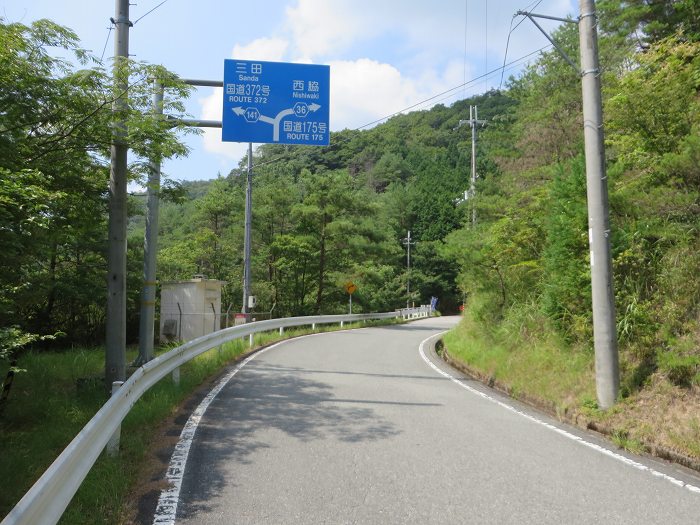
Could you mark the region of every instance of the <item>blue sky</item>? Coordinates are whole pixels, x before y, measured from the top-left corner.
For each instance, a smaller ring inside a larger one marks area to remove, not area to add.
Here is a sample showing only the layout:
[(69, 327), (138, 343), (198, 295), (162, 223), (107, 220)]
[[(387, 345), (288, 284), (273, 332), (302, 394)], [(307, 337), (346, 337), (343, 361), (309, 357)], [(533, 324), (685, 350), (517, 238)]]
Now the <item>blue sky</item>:
[[(331, 68), (331, 130), (357, 128), (475, 79), (502, 65), (511, 21), (516, 11), (538, 4), (532, 0), (315, 0), (261, 0), (255, 1), (169, 0), (149, 14), (163, 0), (138, 0), (130, 9), (130, 19), (135, 23), (130, 33), (130, 51), (136, 59), (163, 65), (184, 78), (222, 80), (224, 58), (329, 64)], [(0, 0), (0, 15), (8, 21), (27, 23), (44, 17), (75, 30), (83, 46), (100, 56), (107, 41), (106, 60), (114, 53), (109, 19), (114, 15), (114, 0)], [(180, 180), (206, 180), (231, 171), (245, 154), (247, 144), (222, 143), (220, 129), (185, 139), (191, 150), (189, 157), (166, 162), (162, 168), (167, 176)], [(545, 37), (527, 20), (512, 33), (508, 51), (509, 63), (548, 44)], [(221, 120), (222, 96), (220, 90), (200, 87), (187, 102), (188, 112), (195, 118)], [(422, 110), (437, 102), (449, 105), (456, 100), (499, 87), (501, 73), (485, 78), (417, 107)], [(578, 15), (576, 0), (541, 0), (533, 12), (557, 16)], [(558, 23), (542, 21), (543, 27), (552, 30)], [(518, 74), (515, 67), (504, 75)]]

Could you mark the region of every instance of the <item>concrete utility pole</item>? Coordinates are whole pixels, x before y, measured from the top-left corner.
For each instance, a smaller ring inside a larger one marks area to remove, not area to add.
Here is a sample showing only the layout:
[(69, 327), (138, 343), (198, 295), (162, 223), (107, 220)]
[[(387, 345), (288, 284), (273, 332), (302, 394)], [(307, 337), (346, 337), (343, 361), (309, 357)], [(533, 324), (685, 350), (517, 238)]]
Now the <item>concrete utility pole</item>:
[[(106, 383), (110, 388), (114, 381), (124, 381), (126, 374), (126, 236), (127, 214), (126, 209), (127, 163), (126, 124), (121, 116), (116, 116), (113, 125), (113, 139), (111, 147), (111, 160), (109, 190), (108, 267), (108, 296), (107, 301), (105, 377)], [(115, 9), (115, 17), (112, 21), (116, 27), (114, 49), (114, 93), (117, 98), (113, 104), (113, 112), (117, 114), (124, 111), (127, 107), (128, 74), (127, 67), (129, 47), (129, 28), (133, 25), (129, 20), (129, 0), (116, 0)]]
[[(251, 239), (252, 217), (252, 176), (253, 172), (252, 168), (253, 164), (252, 155), (252, 143), (249, 143), (248, 152), (248, 163), (246, 188), (245, 211), (244, 258), (243, 304), (241, 312), (246, 314), (250, 314), (249, 302), (251, 287)], [(246, 315), (246, 321), (250, 321)]]
[[(161, 163), (159, 158), (152, 158), (150, 164), (150, 170), (147, 189), (147, 204), (146, 225), (144, 239), (144, 261), (139, 334), (139, 355), (135, 364), (140, 366), (153, 359), (154, 327), (156, 288), (156, 264), (158, 237), (159, 199), (161, 177)], [(153, 107), (154, 119), (162, 118), (163, 110), (163, 86), (158, 80), (154, 80)]]
[(403, 244), (407, 246), (407, 308), (410, 308), (410, 299), (411, 295), (410, 288), (410, 274), (411, 266), (410, 262), (411, 258), (411, 245), (416, 245), (415, 241), (411, 241), (411, 233), (410, 229), (407, 233), (407, 237), (403, 239)]
[(608, 191), (605, 159), (600, 74), (597, 38), (597, 20), (594, 0), (580, 0), (580, 13), (579, 24), (586, 167), (592, 297), (597, 396), (600, 408), (606, 409), (615, 404), (619, 389), (619, 371), (611, 254)]
[(519, 11), (515, 14), (527, 16), (548, 39), (582, 78), (583, 112), (586, 170), (590, 257), (592, 292), (592, 305), (597, 395), (599, 407), (606, 410), (615, 404), (619, 390), (619, 367), (612, 272), (608, 192), (605, 160), (601, 89), (597, 37), (597, 19), (594, 0), (579, 0), (580, 14), (578, 21), (580, 41), (580, 69), (533, 18), (544, 18), (570, 23), (578, 23), (573, 20)]
[(465, 124), (469, 125), (471, 129), (472, 146), (471, 161), (471, 168), (470, 187), (468, 196), (472, 206), (472, 225), (476, 225), (476, 208), (473, 199), (475, 196), (475, 185), (477, 178), (476, 155), (477, 133), (477, 126), (486, 124), (486, 120), (479, 120), (477, 106), (470, 105), (470, 116), (469, 120), (460, 120), (457, 128)]

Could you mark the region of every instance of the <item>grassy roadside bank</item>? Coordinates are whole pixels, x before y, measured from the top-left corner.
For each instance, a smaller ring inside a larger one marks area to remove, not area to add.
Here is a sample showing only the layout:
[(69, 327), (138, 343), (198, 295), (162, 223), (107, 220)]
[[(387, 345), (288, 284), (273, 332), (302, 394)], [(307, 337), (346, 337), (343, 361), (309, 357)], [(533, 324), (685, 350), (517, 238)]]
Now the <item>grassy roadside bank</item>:
[[(618, 446), (636, 453), (647, 453), (700, 470), (700, 389), (694, 386), (685, 388), (674, 385), (661, 371), (653, 374), (637, 390), (624, 392), (615, 406), (606, 412), (597, 409), (595, 389), (594, 356), (591, 350), (567, 348), (563, 341), (534, 335), (524, 324), (515, 331), (511, 325), (492, 330), (483, 329), (483, 325), (465, 316), (460, 324), (443, 337), (445, 348), (451, 357), (466, 366), (470, 373), (480, 380), (498, 387), (513, 396), (547, 411), (561, 420), (582, 427), (596, 430), (606, 435)], [(636, 369), (635, 364), (622, 360), (621, 365), (622, 384), (629, 384)]]
[[(17, 365), (27, 371), (16, 376), (5, 411), (0, 417), (0, 477), (3, 481), (3, 489), (0, 493), (0, 517), (4, 517), (65, 447), (107, 400), (103, 384), (104, 348), (86, 348), (57, 353), (26, 353)], [(123, 422), (119, 458), (110, 458), (103, 454), (95, 464), (59, 523), (74, 525), (126, 523), (129, 518), (125, 503), (139, 478), (146, 454), (153, 442), (155, 428), (168, 417), (203, 383), (249, 350), (247, 337), (225, 344), (220, 351), (210, 350), (183, 366), (179, 386), (166, 378), (153, 387), (137, 402)], [(275, 331), (255, 335), (254, 347), (260, 347), (280, 340), (311, 333), (310, 328), (287, 329), (282, 337)], [(338, 325), (320, 325), (315, 332), (340, 330)], [(386, 323), (346, 324), (345, 329)], [(136, 349), (129, 349), (127, 361), (132, 362), (136, 356)], [(161, 348), (158, 353), (166, 352), (168, 348)]]

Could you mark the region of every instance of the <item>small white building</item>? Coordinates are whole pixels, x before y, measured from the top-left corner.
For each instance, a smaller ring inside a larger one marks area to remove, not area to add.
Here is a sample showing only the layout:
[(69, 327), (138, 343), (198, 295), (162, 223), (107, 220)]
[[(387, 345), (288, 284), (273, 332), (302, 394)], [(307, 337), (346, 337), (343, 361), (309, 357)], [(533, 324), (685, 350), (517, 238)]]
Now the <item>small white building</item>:
[(160, 333), (160, 342), (176, 341), (185, 342), (218, 330), (221, 326), (221, 292), (224, 281), (210, 279), (196, 274), (192, 280), (163, 282), (161, 288)]

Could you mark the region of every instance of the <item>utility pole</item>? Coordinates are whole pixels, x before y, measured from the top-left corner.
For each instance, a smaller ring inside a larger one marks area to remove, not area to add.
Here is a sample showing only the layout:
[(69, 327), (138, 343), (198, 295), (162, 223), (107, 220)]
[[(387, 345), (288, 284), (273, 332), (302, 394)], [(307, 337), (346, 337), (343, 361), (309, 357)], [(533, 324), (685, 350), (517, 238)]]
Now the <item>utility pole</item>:
[(470, 187), (468, 196), (472, 206), (472, 226), (476, 225), (476, 208), (473, 199), (475, 196), (475, 186), (477, 178), (476, 155), (477, 133), (477, 126), (482, 125), (482, 126), (487, 122), (484, 120), (479, 120), (477, 106), (470, 105), (470, 116), (469, 120), (460, 120), (456, 129), (465, 124), (469, 125), (471, 129), (472, 146), (471, 161), (471, 166)]
[[(251, 240), (252, 216), (252, 168), (253, 164), (252, 155), (252, 143), (249, 143), (248, 152), (248, 163), (246, 189), (245, 211), (244, 255), (244, 271), (243, 294), (243, 304), (241, 312), (245, 314), (250, 314), (249, 301), (251, 289)], [(246, 321), (250, 320), (248, 315), (246, 315)]]
[[(597, 36), (597, 19), (594, 0), (579, 0), (580, 13), (578, 21), (520, 11), (515, 14), (526, 16), (531, 20), (582, 78), (582, 88), (589, 236), (592, 295), (592, 305), (597, 397), (600, 408), (607, 409), (615, 404), (619, 390), (619, 358), (618, 354), (611, 253), (608, 191), (605, 158), (600, 75)], [(581, 68), (577, 67), (575, 63), (535, 20), (535, 17), (579, 24)]]
[[(139, 333), (139, 355), (135, 364), (140, 366), (153, 359), (154, 327), (156, 288), (156, 264), (158, 233), (159, 207), (159, 198), (161, 178), (161, 165), (160, 158), (151, 158), (147, 191), (147, 204), (146, 225), (144, 239), (144, 260)], [(163, 113), (163, 85), (155, 78), (153, 85), (153, 114), (155, 119), (161, 118)]]
[(127, 162), (126, 123), (123, 116), (127, 106), (128, 72), (129, 30), (132, 24), (129, 20), (129, 0), (115, 0), (115, 17), (112, 21), (116, 27), (114, 49), (114, 86), (115, 100), (112, 108), (114, 116), (112, 140), (109, 191), (108, 264), (108, 296), (107, 300), (105, 374), (106, 385), (110, 388), (114, 381), (124, 381), (126, 373), (126, 234), (127, 214), (126, 210)]
[(411, 257), (410, 258), (411, 250), (411, 245), (416, 243), (411, 240), (411, 233), (410, 229), (407, 233), (407, 237), (402, 240), (403, 244), (407, 246), (407, 308), (410, 308), (410, 299), (411, 295), (410, 288), (410, 273), (411, 267), (410, 263)]
[(580, 0), (580, 11), (579, 24), (585, 148), (591, 273), (594, 341), (596, 369), (596, 385), (598, 401), (601, 408), (606, 409), (615, 404), (619, 389), (619, 367), (612, 272), (608, 192), (604, 145), (601, 89), (597, 37), (597, 19), (594, 0)]

